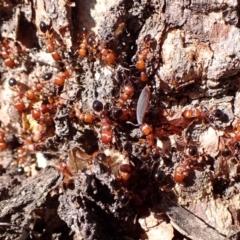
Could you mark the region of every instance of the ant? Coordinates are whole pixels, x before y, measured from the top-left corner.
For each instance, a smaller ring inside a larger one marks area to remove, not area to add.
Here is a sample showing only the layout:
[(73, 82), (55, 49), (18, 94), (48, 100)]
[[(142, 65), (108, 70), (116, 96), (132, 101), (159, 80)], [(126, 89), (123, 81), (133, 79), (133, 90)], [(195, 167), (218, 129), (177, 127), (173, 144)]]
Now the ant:
[[(112, 117), (117, 120), (123, 121), (127, 121), (133, 119), (135, 116), (135, 109), (130, 108), (126, 108), (126, 106), (127, 104), (134, 94), (134, 87), (128, 76), (124, 73), (124, 74), (120, 71), (118, 70), (117, 72), (116, 79), (120, 82), (124, 81), (124, 83), (121, 87), (119, 97), (116, 101), (116, 107), (112, 109)], [(124, 80), (124, 75), (127, 78), (125, 79)], [(126, 69), (124, 69), (128, 71), (130, 70)]]
[(1, 57), (4, 61), (5, 65), (10, 68), (14, 68), (15, 66), (15, 62), (14, 58), (15, 58), (13, 53), (9, 45), (10, 45), (10, 43), (8, 39), (6, 38), (0, 43), (1, 47), (0, 54), (1, 52)]
[[(43, 83), (38, 83), (34, 85), (34, 86), (30, 88), (27, 86), (19, 82), (14, 78), (10, 78), (8, 81), (8, 84), (12, 90), (16, 92), (17, 94), (15, 97), (14, 102), (14, 106), (17, 111), (22, 112), (28, 108), (30, 107), (30, 105), (40, 100), (40, 91), (43, 89), (44, 85)], [(26, 97), (25, 98), (25, 99), (22, 98)], [(24, 92), (25, 90), (25, 94)]]
[(115, 63), (117, 58), (116, 57), (115, 53), (110, 49), (109, 50), (106, 46), (106, 44), (101, 44), (98, 48), (100, 51), (102, 58), (101, 56), (102, 60), (106, 63), (104, 64), (111, 65)]
[(102, 44), (104, 43), (99, 44), (93, 36), (93, 34), (89, 34), (86, 28), (84, 26), (82, 29), (82, 41), (79, 47), (78, 54), (81, 58), (87, 57), (85, 56), (89, 53), (91, 53), (95, 58), (99, 57), (99, 53), (101, 57), (105, 64), (110, 65), (114, 64), (116, 61), (116, 56), (114, 52), (106, 47), (106, 43)]
[(8, 83), (12, 90), (16, 91), (17, 95), (14, 100), (14, 104), (13, 105), (18, 112), (22, 112), (23, 126), (27, 127), (24, 131), (31, 130), (31, 137), (34, 142), (38, 142), (42, 141), (48, 128), (53, 125), (53, 118), (52, 116), (55, 112), (55, 107), (48, 102), (46, 105), (46, 101), (42, 101), (42, 105), (37, 107), (32, 107), (35, 103), (41, 101), (40, 96), (40, 92), (44, 85), (39, 83), (35, 85), (24, 93), (22, 91), (24, 90), (22, 85), (14, 78), (10, 78)]
[(182, 114), (185, 119), (194, 119), (192, 118), (199, 119), (205, 119), (209, 121), (210, 121), (211, 117), (212, 118), (216, 119), (221, 120), (226, 116), (223, 111), (217, 108), (213, 110), (204, 110), (204, 111), (197, 108), (193, 109), (188, 109), (184, 110)]
[(93, 114), (89, 113), (83, 113), (76, 107), (74, 108), (75, 112), (75, 116), (79, 119), (79, 121), (86, 123), (93, 123), (94, 119), (95, 121), (95, 116)]
[[(74, 106), (75, 114), (76, 117), (82, 122), (89, 123), (93, 123), (94, 119), (95, 121), (96, 115), (88, 112), (89, 113), (84, 113), (79, 110), (77, 106)], [(102, 102), (98, 101), (100, 100), (95, 100), (92, 105), (93, 110), (98, 113), (103, 111), (103, 106)]]
[(145, 135), (147, 140), (148, 146), (155, 147), (156, 144), (155, 141), (156, 140), (155, 135), (153, 132), (153, 127), (151, 125), (144, 123), (143, 123), (140, 128), (141, 132)]
[(100, 116), (101, 122), (101, 140), (103, 144), (111, 144), (113, 140), (114, 136), (114, 135), (111, 122), (109, 118), (103, 114)]
[(184, 179), (189, 175), (190, 167), (190, 161), (189, 159), (185, 159), (182, 163), (175, 168), (174, 175), (173, 177), (175, 181), (180, 183), (183, 182)]
[(128, 83), (124, 85), (120, 93), (120, 96), (118, 100), (118, 104), (121, 108), (122, 107), (126, 104), (127, 101), (131, 99), (134, 93), (134, 88), (131, 82), (129, 80)]
[(88, 33), (87, 29), (84, 26), (82, 29), (82, 41), (79, 47), (78, 54), (81, 58), (87, 57), (85, 56), (90, 53), (96, 58), (99, 54), (100, 52), (101, 58), (105, 64), (110, 65), (111, 65), (116, 61), (116, 57), (113, 51), (112, 50), (107, 48), (106, 45), (107, 44), (99, 44), (93, 36), (93, 35)]
[(147, 34), (143, 39), (142, 44), (142, 48), (139, 53), (138, 56), (137, 60), (135, 65), (137, 69), (141, 71), (140, 75), (140, 79), (142, 82), (146, 82), (148, 78), (148, 76), (145, 70), (146, 68), (146, 62), (147, 56), (150, 50), (150, 44), (152, 43), (153, 39), (152, 39), (150, 34)]
[(84, 57), (86, 57), (87, 53), (87, 34), (88, 32), (86, 28), (84, 26), (82, 29), (82, 41), (79, 47), (78, 54), (79, 56), (83, 58)]
[(53, 34), (51, 24), (52, 23), (48, 24), (44, 23), (46, 22), (41, 21), (39, 27), (42, 33), (44, 34), (44, 38), (46, 39), (46, 45), (45, 43), (46, 48), (51, 54), (52, 58), (56, 61), (57, 61), (61, 60), (61, 56), (59, 52), (56, 49), (56, 44), (54, 39), (53, 38)]
[(134, 119), (136, 114), (134, 109), (130, 108), (130, 109), (113, 108), (111, 112), (113, 118), (117, 120), (126, 122), (127, 121)]
[(23, 86), (14, 78), (10, 78), (8, 81), (8, 84), (12, 90), (16, 92), (17, 94), (14, 99), (14, 101), (13, 105), (17, 111), (21, 112), (25, 110), (27, 108), (26, 103), (22, 98), (23, 98), (23, 94), (22, 89)]
[(8, 146), (5, 140), (5, 134), (3, 130), (0, 130), (0, 151), (6, 150)]
[(67, 79), (71, 76), (72, 72), (72, 70), (70, 69), (66, 69), (65, 71), (61, 72), (56, 75), (54, 80), (54, 84), (59, 87), (62, 87)]
[(83, 58), (87, 56), (87, 54), (91, 53), (92, 54), (96, 57), (97, 53), (97, 46), (98, 44), (96, 40), (93, 35), (94, 34), (89, 34), (87, 29), (84, 26), (82, 29), (82, 39), (81, 43), (79, 47), (78, 54), (81, 58)]

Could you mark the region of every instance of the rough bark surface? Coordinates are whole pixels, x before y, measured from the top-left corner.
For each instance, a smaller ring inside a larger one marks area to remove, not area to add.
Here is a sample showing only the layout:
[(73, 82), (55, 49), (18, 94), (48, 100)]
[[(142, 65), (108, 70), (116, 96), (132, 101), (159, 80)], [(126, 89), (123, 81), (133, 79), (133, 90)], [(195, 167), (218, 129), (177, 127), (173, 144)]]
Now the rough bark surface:
[[(6, 143), (8, 148), (0, 152), (0, 239), (120, 239), (195, 239), (239, 239), (240, 233), (239, 213), (240, 209), (240, 104), (239, 100), (240, 78), (240, 41), (239, 0), (221, 1), (162, 1), (156, 0), (122, 1), (67, 1), (63, 0), (53, 1), (44, 0), (16, 1), (7, 0), (0, 3), (0, 149)], [(102, 102), (105, 109), (94, 112), (93, 105), (95, 100)], [(104, 127), (113, 140), (107, 143), (103, 139)], [(35, 109), (41, 109), (42, 119), (32, 114)], [(26, 107), (22, 110), (15, 104), (22, 100)], [(27, 97), (28, 90), (33, 90), (35, 95), (33, 99)], [(114, 53), (115, 61), (108, 63), (108, 56)], [(146, 133), (143, 129), (145, 123), (153, 129)], [(56, 84), (56, 78), (64, 78), (64, 84)], [(53, 57), (54, 51), (61, 55), (61, 59), (57, 60)], [(18, 83), (12, 87), (9, 79), (15, 79)], [(49, 27), (45, 32), (40, 26), (44, 23)], [(14, 61), (13, 67), (7, 63), (8, 58)], [(137, 65), (141, 60), (146, 65), (142, 68)], [(140, 79), (142, 73), (147, 75), (147, 80)], [(46, 73), (52, 73), (52, 77), (46, 80)], [(87, 113), (94, 119), (87, 121)], [(79, 50), (86, 50), (86, 54), (81, 54)], [(42, 105), (48, 105), (43, 111)]]

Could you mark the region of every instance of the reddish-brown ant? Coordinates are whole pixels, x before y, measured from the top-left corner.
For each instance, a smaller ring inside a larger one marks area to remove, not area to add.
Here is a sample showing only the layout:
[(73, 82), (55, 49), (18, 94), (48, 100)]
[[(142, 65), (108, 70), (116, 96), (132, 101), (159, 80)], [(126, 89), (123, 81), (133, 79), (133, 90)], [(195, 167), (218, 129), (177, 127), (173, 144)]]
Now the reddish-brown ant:
[(55, 77), (54, 82), (55, 85), (60, 87), (63, 86), (67, 78), (69, 78), (71, 73), (67, 70), (66, 71), (58, 73)]
[(100, 51), (102, 58), (102, 60), (106, 63), (104, 64), (111, 65), (114, 63), (115, 63), (116, 59), (117, 59), (114, 52), (110, 49), (107, 49), (105, 45), (103, 44), (101, 44), (98, 48)]
[[(44, 84), (42, 83), (38, 83), (36, 84), (32, 87), (27, 90), (25, 89), (29, 88), (25, 85), (19, 82), (14, 78), (10, 78), (8, 82), (9, 85), (11, 89), (17, 93), (14, 99), (14, 104), (13, 104), (17, 111), (21, 112), (27, 109), (30, 105), (30, 104), (35, 102), (39, 100), (40, 94), (40, 92), (44, 86)], [(24, 92), (25, 90), (25, 94)]]
[(134, 93), (134, 88), (130, 81), (128, 83), (124, 85), (122, 91), (120, 92), (120, 96), (118, 101), (118, 105), (122, 107), (123, 106), (125, 105), (128, 100), (130, 100)]
[(13, 105), (17, 111), (21, 112), (25, 110), (26, 108), (26, 102), (22, 99), (23, 97), (23, 93), (21, 88), (21, 84), (19, 83), (18, 82), (15, 78), (10, 78), (8, 82), (9, 85), (11, 89), (17, 93), (14, 98), (14, 102)]
[(78, 54), (81, 58), (83, 58), (87, 56), (87, 54), (92, 54), (92, 56), (96, 58), (98, 54), (98, 49), (97, 47), (98, 43), (93, 34), (89, 34), (87, 29), (84, 26), (82, 29), (82, 38), (81, 43), (79, 47)]
[(61, 60), (61, 56), (60, 54), (57, 50), (56, 44), (54, 39), (53, 38), (53, 33), (51, 28), (51, 24), (49, 24), (49, 25), (42, 21), (41, 20), (39, 27), (41, 31), (44, 35), (44, 37), (46, 40), (46, 44), (45, 44), (47, 51), (51, 53), (52, 57), (55, 61), (57, 61)]
[(79, 109), (77, 106), (74, 106), (75, 115), (78, 119), (80, 121), (86, 123), (93, 123), (94, 119), (95, 121), (96, 116), (89, 112), (86, 112), (84, 113), (80, 110)]
[(5, 139), (5, 135), (4, 131), (0, 130), (0, 151), (2, 151), (7, 149), (7, 142), (6, 144), (4, 137)]
[(225, 115), (223, 111), (219, 109), (209, 110), (201, 110), (197, 108), (193, 109), (188, 109), (184, 110), (182, 114), (184, 118), (189, 119), (194, 119), (192, 118), (199, 119), (205, 119), (209, 121), (210, 121), (210, 118), (219, 119), (221, 120)]
[(9, 41), (8, 39), (4, 39), (2, 43), (0, 43), (1, 47), (1, 49), (0, 54), (1, 52), (1, 57), (4, 61), (5, 65), (10, 68), (14, 68), (15, 67), (15, 63), (14, 58), (15, 58), (12, 52), (12, 51), (9, 46)]
[(141, 125), (140, 129), (142, 132), (146, 137), (148, 145), (152, 147), (155, 147), (155, 134), (153, 132), (153, 127), (150, 125), (145, 123)]
[(111, 122), (109, 118), (104, 115), (102, 115), (101, 118), (101, 140), (103, 144), (111, 144), (113, 140), (114, 134), (112, 128)]
[(190, 161), (191, 160), (187, 159), (185, 160), (181, 163), (181, 164), (176, 167), (174, 172), (174, 176), (173, 176), (175, 181), (180, 183), (183, 182), (184, 179), (189, 175), (190, 165)]
[(147, 56), (150, 50), (150, 45), (152, 41), (151, 35), (149, 34), (147, 34), (144, 38), (142, 44), (142, 48), (139, 53), (138, 56), (138, 58), (135, 65), (137, 69), (141, 71), (140, 76), (140, 80), (144, 82), (147, 81), (148, 77), (147, 73), (145, 72), (146, 66), (146, 62)]
[(86, 57), (87, 53), (87, 32), (88, 32), (86, 28), (84, 26), (82, 29), (82, 41), (79, 47), (78, 54), (79, 56), (83, 58), (84, 57)]

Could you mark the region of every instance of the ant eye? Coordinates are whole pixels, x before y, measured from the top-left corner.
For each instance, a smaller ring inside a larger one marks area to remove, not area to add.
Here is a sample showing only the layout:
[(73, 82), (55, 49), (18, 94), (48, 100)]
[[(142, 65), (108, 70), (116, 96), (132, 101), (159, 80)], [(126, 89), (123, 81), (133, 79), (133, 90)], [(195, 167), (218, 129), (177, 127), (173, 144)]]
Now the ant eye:
[(221, 153), (223, 157), (228, 157), (232, 154), (231, 150), (227, 148), (228, 149), (224, 149)]
[(99, 153), (98, 155), (97, 153), (96, 159), (101, 162), (102, 162), (106, 161), (107, 157), (104, 153)]
[(18, 167), (16, 171), (18, 173), (16, 174), (22, 175), (24, 172), (24, 168), (20, 166), (21, 167)]
[(151, 40), (151, 36), (152, 35), (148, 34), (144, 37), (144, 42), (147, 42)]
[(165, 177), (165, 173), (162, 171), (158, 171), (154, 173), (154, 179), (158, 182), (159, 182), (163, 181)]
[(95, 44), (95, 39), (91, 36), (90, 35), (87, 39), (87, 44), (92, 46), (93, 45)]
[(83, 27), (82, 28), (82, 32), (85, 34), (87, 34), (88, 30), (87, 32), (87, 28)]
[(215, 109), (212, 113), (214, 117), (219, 118), (223, 117), (224, 115), (224, 113), (219, 109)]
[(130, 198), (130, 197), (129, 193), (125, 193), (127, 192), (123, 193), (120, 193), (118, 197), (120, 202), (124, 205), (125, 205), (129, 202)]
[(101, 112), (103, 110), (103, 106), (102, 102), (101, 102), (97, 100), (96, 99), (93, 103), (93, 106), (92, 106), (95, 111), (97, 112)]
[(15, 78), (10, 78), (8, 82), (8, 83), (10, 86), (14, 86), (18, 83), (17, 82)]
[(40, 24), (40, 30), (44, 33), (46, 33), (49, 28), (49, 27), (45, 22), (41, 21)]
[(189, 155), (194, 156), (196, 155), (198, 151), (196, 146), (189, 146), (189, 152), (188, 150)]
[(46, 73), (44, 76), (44, 80), (50, 80), (52, 78), (53, 74), (51, 73)]
[(114, 119), (118, 119), (122, 116), (123, 112), (122, 109), (118, 108), (116, 108), (112, 110), (112, 115)]

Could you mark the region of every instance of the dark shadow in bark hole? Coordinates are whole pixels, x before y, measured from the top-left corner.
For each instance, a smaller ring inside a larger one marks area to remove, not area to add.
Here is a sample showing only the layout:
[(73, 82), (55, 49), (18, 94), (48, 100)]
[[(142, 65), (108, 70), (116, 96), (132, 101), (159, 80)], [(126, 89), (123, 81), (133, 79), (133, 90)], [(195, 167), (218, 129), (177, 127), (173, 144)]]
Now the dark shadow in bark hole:
[(58, 239), (72, 240), (73, 239), (69, 234), (71, 230), (68, 228), (66, 223), (62, 220), (60, 218), (57, 213), (57, 210), (59, 205), (58, 196), (54, 196), (56, 197), (48, 197), (44, 207), (43, 208), (35, 209), (33, 214), (37, 217), (33, 219), (34, 224), (33, 229), (34, 234), (39, 233), (41, 237), (39, 239), (41, 240), (56, 239), (52, 236), (57, 235), (58, 235)]
[(92, 194), (92, 196), (95, 200), (97, 202), (101, 202), (105, 204), (111, 205), (115, 202), (114, 197), (113, 193), (112, 195), (110, 191), (110, 190), (106, 185), (102, 185), (101, 182), (97, 179), (95, 179), (96, 186), (97, 192), (96, 194)]
[(36, 26), (34, 26), (34, 24), (28, 21), (25, 16), (24, 13), (21, 13), (20, 16), (19, 23), (17, 31), (17, 40), (21, 42), (22, 44), (28, 48), (36, 48), (40, 49), (40, 48), (36, 34)]
[(229, 185), (229, 181), (226, 179), (220, 178), (216, 178), (218, 179), (213, 179), (213, 193), (217, 195), (223, 196), (224, 194), (224, 193), (228, 187)]
[(195, 173), (193, 169), (190, 169), (188, 176), (184, 179), (184, 183), (185, 182), (187, 186), (193, 186), (195, 182), (196, 177)]
[(98, 139), (95, 135), (94, 131), (89, 129), (85, 129), (82, 135), (79, 139), (79, 142), (81, 146), (85, 151), (86, 153), (90, 155), (97, 151), (98, 151), (99, 147), (98, 146)]

